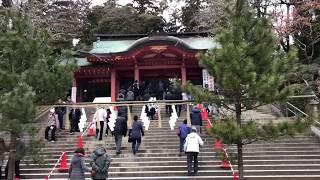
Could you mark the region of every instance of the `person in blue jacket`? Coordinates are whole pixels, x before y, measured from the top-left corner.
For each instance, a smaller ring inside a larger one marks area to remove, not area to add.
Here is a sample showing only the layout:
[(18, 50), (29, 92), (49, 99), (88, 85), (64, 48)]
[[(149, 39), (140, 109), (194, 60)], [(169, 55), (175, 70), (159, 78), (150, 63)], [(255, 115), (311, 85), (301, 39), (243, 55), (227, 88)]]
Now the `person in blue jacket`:
[(185, 119), (181, 125), (179, 127), (178, 134), (180, 141), (179, 156), (182, 156), (184, 143), (187, 136), (191, 131), (190, 127), (187, 126), (187, 120)]

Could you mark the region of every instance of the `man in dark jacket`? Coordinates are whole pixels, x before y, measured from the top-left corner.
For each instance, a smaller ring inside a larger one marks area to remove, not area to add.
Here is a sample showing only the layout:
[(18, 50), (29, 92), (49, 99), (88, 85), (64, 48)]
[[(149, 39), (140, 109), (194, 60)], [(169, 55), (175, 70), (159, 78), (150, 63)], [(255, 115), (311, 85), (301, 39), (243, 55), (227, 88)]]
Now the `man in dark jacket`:
[[(125, 106), (117, 106), (118, 112), (119, 113), (123, 115), (121, 116), (125, 118), (126, 121), (127, 119), (127, 112), (128, 114), (127, 107)], [(121, 96), (120, 95), (117, 99), (118, 102), (125, 101), (125, 99)]]
[(120, 148), (121, 150), (122, 136), (124, 136), (125, 137), (127, 133), (127, 124), (126, 120), (121, 112), (118, 112), (118, 116), (116, 120), (114, 129), (113, 134), (115, 138), (116, 150), (116, 155), (121, 154)]
[[(16, 179), (20, 179), (20, 162), (24, 157), (26, 153), (26, 149), (25, 144), (19, 136), (16, 140), (16, 146), (15, 163), (15, 169)], [(9, 161), (7, 161), (7, 165), (5, 169), (5, 179), (8, 179), (8, 166)]]
[(70, 133), (76, 132), (80, 132), (78, 124), (79, 124), (80, 120), (82, 114), (80, 109), (76, 108), (76, 109), (74, 108), (70, 110), (69, 118), (70, 122)]
[(134, 117), (134, 121), (132, 125), (132, 129), (130, 129), (129, 134), (129, 138), (133, 139), (132, 140), (132, 146), (133, 154), (135, 155), (138, 150), (141, 143), (141, 136), (144, 136), (144, 133), (143, 128), (141, 122), (138, 121), (138, 116), (135, 115)]
[(201, 135), (202, 130), (201, 132), (202, 120), (201, 113), (198, 107), (196, 105), (192, 110), (191, 114), (190, 112), (191, 125), (196, 127), (197, 128), (197, 132), (200, 132)]
[[(64, 129), (64, 122), (63, 124), (64, 119), (64, 115), (66, 111), (66, 108), (61, 106), (57, 106), (56, 108), (55, 106), (55, 112), (58, 116), (59, 123), (59, 127), (61, 130)], [(60, 104), (64, 103), (60, 100), (57, 102)]]
[[(165, 97), (165, 100), (174, 100), (174, 95), (169, 91), (168, 91)], [(166, 105), (166, 116), (170, 116), (172, 112), (171, 105)]]
[(91, 156), (91, 160), (90, 163), (93, 172), (92, 175), (93, 180), (104, 180), (108, 178), (108, 171), (111, 161), (112, 161), (106, 152), (106, 150), (102, 147), (98, 146), (93, 152)]

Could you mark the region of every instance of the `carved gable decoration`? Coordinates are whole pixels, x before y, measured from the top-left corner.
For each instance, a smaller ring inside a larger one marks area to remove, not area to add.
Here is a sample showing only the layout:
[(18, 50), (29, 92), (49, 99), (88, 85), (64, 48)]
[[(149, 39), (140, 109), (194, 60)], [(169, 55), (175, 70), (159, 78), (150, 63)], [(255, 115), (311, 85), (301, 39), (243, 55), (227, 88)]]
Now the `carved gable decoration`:
[(159, 54), (166, 50), (167, 50), (167, 46), (165, 45), (161, 45), (157, 46), (150, 46), (150, 49), (151, 51), (156, 53)]

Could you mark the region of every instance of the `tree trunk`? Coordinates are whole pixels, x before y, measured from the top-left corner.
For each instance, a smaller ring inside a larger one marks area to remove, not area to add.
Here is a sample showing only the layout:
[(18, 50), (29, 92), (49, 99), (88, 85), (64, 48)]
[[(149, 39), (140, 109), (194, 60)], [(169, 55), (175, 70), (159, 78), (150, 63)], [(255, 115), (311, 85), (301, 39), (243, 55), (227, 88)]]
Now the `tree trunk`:
[(10, 154), (9, 152), (8, 168), (8, 179), (6, 180), (14, 180), (15, 178), (15, 162), (16, 146), (16, 135), (12, 133), (10, 135), (10, 143), (9, 148)]
[(243, 155), (242, 144), (241, 142), (237, 144), (238, 158), (238, 172), (239, 180), (244, 180), (244, 174), (243, 159)]
[[(244, 179), (244, 175), (243, 158), (242, 141), (242, 139), (239, 139), (239, 142), (237, 144), (237, 148), (238, 152), (237, 156), (238, 160), (238, 172), (239, 180), (243, 180)], [(240, 128), (242, 127), (241, 122), (241, 104), (240, 102), (235, 105), (236, 111), (236, 120), (239, 127)]]

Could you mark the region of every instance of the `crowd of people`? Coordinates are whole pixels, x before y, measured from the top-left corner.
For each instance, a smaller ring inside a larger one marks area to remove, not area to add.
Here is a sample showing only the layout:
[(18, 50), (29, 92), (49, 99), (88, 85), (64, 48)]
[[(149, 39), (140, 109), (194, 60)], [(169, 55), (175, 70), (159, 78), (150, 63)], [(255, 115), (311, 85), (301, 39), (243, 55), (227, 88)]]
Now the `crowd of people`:
[[(96, 138), (101, 141), (104, 133), (108, 135), (110, 131), (115, 141), (117, 155), (121, 154), (121, 149), (122, 139), (128, 135), (128, 142), (132, 142), (132, 152), (135, 156), (138, 153), (144, 132), (141, 122), (139, 120), (138, 116), (135, 115), (133, 119), (132, 128), (128, 131), (127, 122), (127, 106), (117, 106), (117, 116), (112, 133), (108, 124), (111, 113), (110, 109), (106, 109), (102, 106), (100, 106), (95, 113), (93, 119), (96, 129)], [(199, 108), (195, 106), (190, 113), (191, 127), (187, 127), (187, 120), (184, 120), (182, 124), (179, 126), (177, 134), (180, 140), (179, 157), (186, 153), (187, 157), (188, 176), (192, 176), (197, 175), (198, 169), (198, 160), (199, 148), (204, 144), (198, 133), (202, 134), (202, 120)], [(175, 100), (188, 99), (187, 95), (180, 92), (171, 86), (166, 86), (161, 80), (157, 86), (150, 86), (151, 83), (147, 83), (140, 85), (136, 80), (133, 85), (126, 90), (121, 88), (116, 101), (128, 101), (141, 100), (150, 101), (151, 98), (158, 99)], [(48, 140), (55, 141), (55, 133), (56, 129), (64, 130), (64, 124), (63, 117), (66, 112), (65, 108), (57, 107), (51, 110), (48, 116), (48, 125), (45, 132), (45, 139)], [(80, 179), (77, 175), (77, 168), (80, 167), (87, 171), (92, 171), (92, 174), (96, 174), (97, 166), (90, 162), (93, 165), (91, 169), (83, 164), (82, 161), (84, 154), (84, 149), (77, 149), (73, 158), (72, 159), (70, 169), (70, 179)], [(72, 108), (69, 113), (70, 127), (70, 133), (79, 132), (79, 123), (81, 115), (81, 110), (77, 108)], [(91, 156), (104, 156), (108, 157), (105, 163), (109, 165), (111, 161), (102, 147), (99, 148)], [(152, 120), (156, 110), (156, 106), (150, 106), (151, 102), (146, 107), (146, 113)], [(166, 105), (166, 115), (170, 116), (172, 112), (171, 105)], [(175, 105), (179, 117), (183, 108), (182, 105)], [(214, 106), (207, 106), (208, 111), (218, 109)], [(51, 129), (51, 138), (49, 138), (48, 133)], [(103, 178), (108, 176), (102, 176), (98, 175), (98, 176)], [(102, 163), (100, 159), (99, 163)]]
[(144, 81), (140, 83), (136, 79), (133, 84), (130, 86), (126, 88), (124, 86), (120, 88), (119, 92), (119, 96), (121, 96), (127, 101), (147, 101), (151, 98), (149, 97), (154, 97), (158, 100), (182, 100), (182, 92), (177, 88), (175, 84), (170, 82), (171, 81), (161, 81), (163, 80), (155, 81)]
[[(141, 139), (144, 135), (144, 131), (141, 123), (136, 115), (133, 118), (132, 128), (128, 131), (127, 122), (127, 107), (123, 106), (117, 106), (117, 117), (115, 123), (114, 129), (112, 133), (108, 124), (111, 113), (110, 109), (105, 109), (102, 105), (96, 111), (93, 117), (93, 121), (96, 126), (96, 138), (102, 141), (104, 132), (107, 135), (111, 132), (115, 142), (117, 155), (121, 154), (121, 149), (122, 139), (128, 135), (128, 142), (132, 142), (132, 152), (135, 156), (138, 153), (141, 142)], [(187, 159), (188, 175), (191, 176), (197, 175), (198, 169), (198, 161), (199, 147), (203, 145), (203, 142), (201, 138), (197, 133), (202, 133), (201, 126), (202, 128), (202, 122), (201, 113), (198, 107), (194, 106), (190, 114), (191, 123), (192, 127), (187, 127), (187, 120), (184, 120), (182, 124), (178, 128), (177, 134), (179, 137), (180, 144), (179, 151), (179, 156), (181, 156), (185, 153), (187, 155)], [(51, 140), (55, 142), (55, 130), (57, 127), (64, 128), (56, 124), (60, 122), (58, 116), (52, 108), (48, 116), (48, 125), (45, 132), (45, 136), (46, 140), (49, 140), (48, 135), (48, 131), (52, 130)], [(75, 122), (79, 121), (81, 115), (81, 111), (76, 109), (72, 109), (69, 115), (71, 127), (70, 128), (70, 132), (78, 131), (79, 130)], [(84, 166), (84, 164), (81, 164), (81, 159), (85, 151), (77, 149), (76, 154), (71, 161), (72, 167), (69, 168), (76, 168), (80, 166)], [(70, 174), (70, 178), (74, 177), (79, 178), (71, 172)], [(106, 155), (105, 149), (100, 149), (99, 152), (104, 152)], [(118, 100), (123, 100), (121, 96)], [(106, 163), (110, 164), (110, 159)], [(73, 172), (77, 172), (77, 170), (72, 170)], [(87, 167), (83, 167), (83, 168), (88, 170)], [(105, 127), (106, 131), (103, 131)]]

